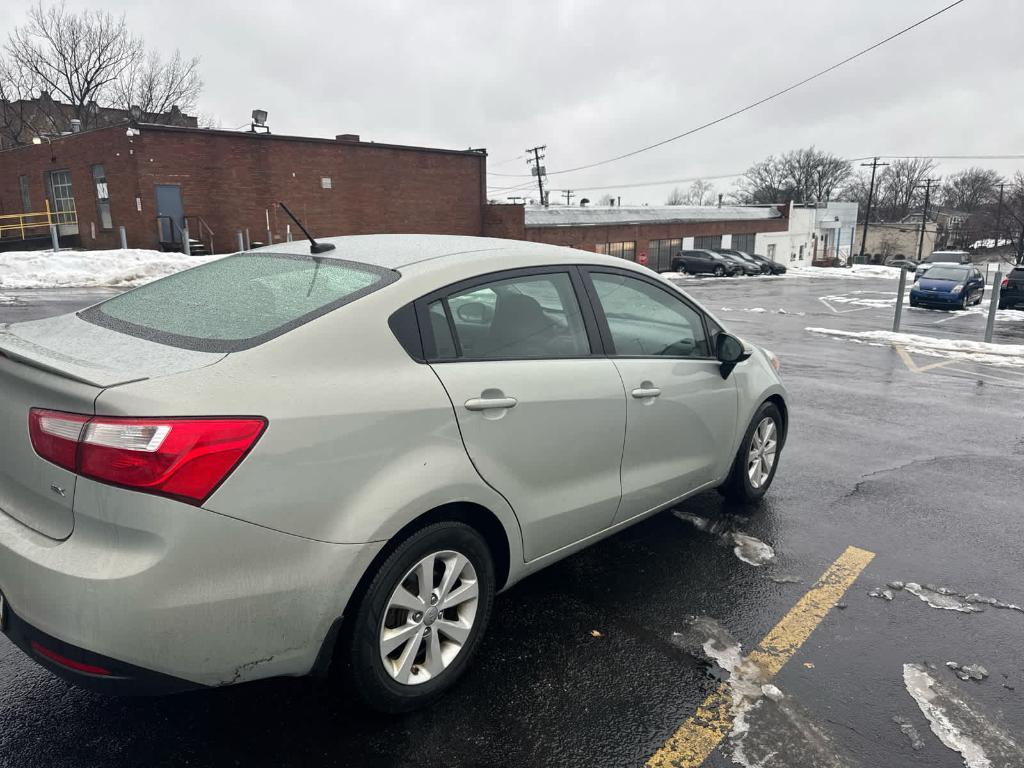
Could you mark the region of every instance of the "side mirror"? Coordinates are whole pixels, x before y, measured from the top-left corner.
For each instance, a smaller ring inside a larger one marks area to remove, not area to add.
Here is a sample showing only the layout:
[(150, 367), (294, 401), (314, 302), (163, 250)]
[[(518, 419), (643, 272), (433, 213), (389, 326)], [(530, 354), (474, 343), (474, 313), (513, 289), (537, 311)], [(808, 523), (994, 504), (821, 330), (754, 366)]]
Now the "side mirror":
[(482, 302), (468, 302), (457, 307), (456, 313), (463, 322), (471, 324), (487, 324), (493, 317), (494, 312), (492, 308)]
[(718, 333), (716, 348), (716, 356), (721, 364), (720, 368), (723, 379), (728, 377), (737, 364), (748, 359), (752, 355), (739, 339), (725, 332)]

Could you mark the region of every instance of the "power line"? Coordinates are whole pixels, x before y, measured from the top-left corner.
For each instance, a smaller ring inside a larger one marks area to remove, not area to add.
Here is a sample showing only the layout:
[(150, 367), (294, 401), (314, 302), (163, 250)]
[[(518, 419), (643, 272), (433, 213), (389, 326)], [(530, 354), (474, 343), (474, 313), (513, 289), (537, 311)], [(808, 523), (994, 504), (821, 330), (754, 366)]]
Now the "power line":
[(959, 5), (966, 0), (956, 0), (948, 5), (868, 47), (808, 77), (745, 106), (674, 136), (632, 151), (607, 159), (575, 167), (549, 172), (549, 175), (568, 173), (604, 165), (648, 151), (689, 136), (730, 119), (753, 109), (790, 92), (839, 68), (890, 42)]

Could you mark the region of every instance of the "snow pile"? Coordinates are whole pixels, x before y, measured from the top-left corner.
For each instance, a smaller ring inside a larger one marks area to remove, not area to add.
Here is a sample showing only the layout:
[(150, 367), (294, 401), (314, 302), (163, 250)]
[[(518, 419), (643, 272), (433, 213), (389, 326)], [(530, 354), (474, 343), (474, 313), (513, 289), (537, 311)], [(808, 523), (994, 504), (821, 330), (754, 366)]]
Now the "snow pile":
[[(888, 266), (864, 264), (866, 265), (855, 265), (849, 268), (835, 267), (790, 266), (785, 274), (786, 277), (838, 278), (883, 278), (898, 279), (900, 275), (900, 268)], [(908, 280), (912, 280), (914, 273), (908, 273)]]
[(960, 339), (948, 339), (885, 331), (865, 331), (859, 332), (825, 328), (809, 327), (804, 330), (811, 333), (840, 338), (876, 346), (900, 345), (909, 352), (934, 357), (975, 362), (996, 366), (1013, 367), (1024, 367), (1024, 345), (987, 343)]
[(138, 249), (118, 249), (114, 250), (46, 251), (20, 251), (0, 252), (0, 288), (23, 289), (66, 287), (100, 287), (104, 286), (133, 287), (217, 259), (222, 256), (188, 256), (178, 253)]

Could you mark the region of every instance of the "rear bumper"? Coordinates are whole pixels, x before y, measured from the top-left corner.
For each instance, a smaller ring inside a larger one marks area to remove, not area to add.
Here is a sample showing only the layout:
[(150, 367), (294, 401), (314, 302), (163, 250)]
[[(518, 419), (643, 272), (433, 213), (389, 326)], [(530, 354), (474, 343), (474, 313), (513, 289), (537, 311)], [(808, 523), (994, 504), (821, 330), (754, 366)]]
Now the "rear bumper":
[[(119, 489), (80, 479), (75, 494), (75, 532), (63, 542), (48, 539), (0, 512), (0, 588), (12, 613), (11, 638), (43, 665), (62, 674), (67, 672), (32, 648), (31, 639), (62, 656), (108, 669), (131, 689), (136, 679), (144, 689), (155, 679), (173, 691), (183, 687), (216, 686), (281, 675), (303, 675), (311, 672), (334, 623), (343, 613), (351, 593), (382, 544), (328, 544), (278, 532), (168, 499)], [(76, 682), (96, 688), (112, 682), (70, 675)]]
[(201, 687), (197, 684), (121, 662), (66, 643), (39, 630), (9, 609), (5, 612), (3, 633), (28, 656), (54, 674), (80, 687), (111, 695), (127, 696), (172, 694)]
[(1003, 306), (1009, 308), (1016, 306), (1024, 305), (1024, 292), (1016, 291), (1008, 291), (1004, 289), (1000, 294), (999, 303)]

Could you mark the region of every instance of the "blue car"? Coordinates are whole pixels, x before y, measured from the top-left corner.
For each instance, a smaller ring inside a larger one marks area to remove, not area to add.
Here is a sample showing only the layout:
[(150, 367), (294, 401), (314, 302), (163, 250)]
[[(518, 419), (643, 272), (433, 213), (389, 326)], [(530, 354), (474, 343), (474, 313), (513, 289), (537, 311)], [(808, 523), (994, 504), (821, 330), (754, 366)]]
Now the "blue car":
[(915, 307), (929, 307), (953, 309), (965, 309), (971, 304), (978, 304), (982, 301), (985, 290), (985, 282), (983, 274), (976, 268), (970, 265), (948, 264), (943, 263), (932, 266), (912, 287), (910, 295), (910, 306)]

